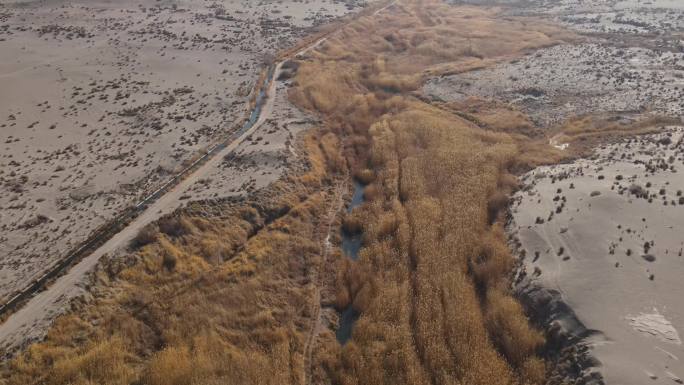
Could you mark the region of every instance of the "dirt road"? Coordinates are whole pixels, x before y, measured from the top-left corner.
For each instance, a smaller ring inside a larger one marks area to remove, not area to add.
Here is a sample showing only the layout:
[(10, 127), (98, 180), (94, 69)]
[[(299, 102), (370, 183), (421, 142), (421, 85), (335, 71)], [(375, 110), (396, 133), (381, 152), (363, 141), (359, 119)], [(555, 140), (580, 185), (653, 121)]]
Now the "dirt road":
[[(10, 316), (0, 327), (0, 344), (5, 352), (9, 352), (21, 346), (25, 342), (41, 335), (41, 331), (47, 327), (68, 300), (80, 294), (82, 290), (79, 286), (87, 272), (91, 271), (101, 257), (129, 244), (143, 227), (163, 215), (171, 212), (180, 206), (180, 198), (188, 188), (204, 177), (206, 173), (214, 168), (243, 141), (262, 125), (271, 115), (274, 104), (277, 81), (282, 65), (281, 61), (275, 67), (258, 120), (238, 138), (228, 145), (186, 178), (153, 203), (126, 227), (81, 261), (53, 283), (47, 290), (39, 293), (28, 301), (25, 306)], [(307, 47), (298, 54), (306, 52)]]
[[(165, 214), (171, 213), (181, 205), (181, 196), (194, 184), (222, 162), (225, 156), (231, 153), (272, 115), (279, 75), (283, 64), (288, 58), (284, 58), (275, 67), (266, 92), (266, 98), (263, 104), (257, 121), (239, 137), (217, 153), (190, 175), (151, 204), (125, 228), (107, 241), (92, 253), (83, 259), (57, 280), (46, 290), (39, 293), (32, 298), (20, 309), (11, 315), (4, 323), (0, 324), (0, 346), (7, 355), (28, 342), (40, 338), (57, 315), (62, 312), (71, 299), (83, 293), (83, 289), (79, 286), (88, 272), (92, 270), (102, 257), (128, 245), (143, 227)], [(291, 56), (299, 57), (323, 43), (327, 38), (322, 36)], [(376, 10), (374, 16), (395, 4), (395, 0)]]

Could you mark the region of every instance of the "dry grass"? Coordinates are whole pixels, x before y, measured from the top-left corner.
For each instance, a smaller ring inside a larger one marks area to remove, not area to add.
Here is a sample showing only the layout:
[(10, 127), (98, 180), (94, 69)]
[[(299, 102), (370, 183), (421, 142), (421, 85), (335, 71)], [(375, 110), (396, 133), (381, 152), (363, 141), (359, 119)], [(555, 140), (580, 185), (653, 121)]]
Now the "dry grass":
[[(292, 100), (320, 114), (347, 147), (353, 147), (356, 175), (368, 174), (363, 213), (364, 246), (359, 260), (338, 276), (337, 307), (351, 303), (362, 314), (354, 327), (353, 340), (340, 349), (331, 338), (320, 350), (318, 379), (335, 384), (536, 384), (544, 381), (544, 363), (535, 355), (544, 339), (530, 327), (520, 305), (510, 296), (508, 276), (513, 264), (499, 220), (515, 181), (508, 172), (540, 162), (539, 158), (561, 159), (562, 154), (550, 147), (522, 114), (499, 106), (480, 108), (474, 114), (463, 106), (432, 106), (412, 96), (427, 76), (487, 65), (518, 55), (528, 49), (553, 44), (562, 33), (544, 24), (498, 19), (494, 11), (468, 7), (449, 7), (438, 1), (405, 2), (374, 20), (363, 19), (326, 43), (300, 65)], [(349, 144), (349, 137), (366, 136), (367, 147)], [(358, 215), (344, 221), (346, 226), (357, 228)]]
[[(543, 342), (508, 291), (512, 261), (501, 224), (503, 210), (516, 183), (510, 172), (563, 158), (523, 115), (499, 105), (475, 101), (459, 105), (429, 105), (415, 95), (426, 77), (487, 66), (572, 36), (539, 21), (500, 18), (493, 9), (449, 6), (434, 0), (418, 2), (406, 0), (380, 15), (363, 17), (329, 39), (306, 59), (292, 66), (297, 69), (291, 100), (323, 117), (326, 126), (302, 139), (309, 158), (308, 172), (270, 187), (272, 194), (243, 202), (225, 203), (222, 214), (208, 219), (189, 213), (165, 218), (139, 235), (136, 250), (128, 259), (108, 261), (97, 274), (96, 299), (58, 319), (44, 342), (32, 345), (25, 353), (3, 366), (1, 384), (303, 384), (304, 346), (311, 321), (314, 278), (323, 267), (320, 241), (334, 181), (349, 170), (365, 185), (363, 210), (343, 221), (350, 233), (363, 229), (364, 245), (357, 263), (339, 257), (335, 281), (336, 297), (323, 299), (341, 309), (351, 303), (361, 314), (349, 343), (340, 348), (331, 332), (321, 332), (315, 351), (314, 383), (340, 384), (538, 384), (544, 381), (544, 362), (535, 354)], [(566, 136), (578, 139), (601, 134), (579, 129), (566, 129)]]
[[(163, 219), (144, 231), (136, 251), (126, 258), (112, 260), (102, 265), (96, 275), (96, 299), (57, 320), (44, 342), (35, 344), (13, 361), (3, 364), (1, 384), (148, 384), (152, 385), (219, 384), (281, 384), (302, 382), (303, 346), (311, 315), (312, 275), (320, 263), (319, 221), (327, 212), (328, 191), (320, 187), (336, 174), (328, 167), (345, 167), (336, 163), (340, 157), (335, 138), (316, 137), (313, 133), (303, 140), (310, 158), (309, 171), (293, 179), (277, 182), (268, 193), (243, 202), (227, 202), (220, 206), (222, 213), (206, 218), (196, 215), (192, 209)], [(157, 226), (160, 232), (149, 234)]]
[(533, 373), (527, 367), (540, 367), (535, 352), (543, 341), (538, 333), (529, 327), (520, 307), (507, 293), (508, 276), (512, 263), (500, 226), (490, 227), (489, 198), (496, 194), (505, 165), (517, 154), (514, 141), (504, 135), (484, 133), (457, 117), (439, 110), (416, 106), (391, 117), (386, 115), (370, 129), (374, 144), (371, 152), (381, 197), (366, 205), (365, 248), (361, 254), (356, 294), (351, 300), (363, 314), (355, 327), (353, 340), (340, 354), (341, 365), (331, 374), (335, 381), (345, 384), (368, 383), (459, 383), (478, 384), (540, 382), (539, 371)]
[(681, 123), (678, 119), (656, 116), (644, 119), (640, 119), (633, 122), (620, 122), (610, 117), (590, 115), (577, 117), (570, 119), (555, 129), (557, 133), (554, 139), (560, 143), (569, 143), (573, 156), (581, 156), (588, 155), (598, 144), (612, 141), (627, 136), (641, 135), (658, 132), (662, 126), (671, 125), (675, 125)]

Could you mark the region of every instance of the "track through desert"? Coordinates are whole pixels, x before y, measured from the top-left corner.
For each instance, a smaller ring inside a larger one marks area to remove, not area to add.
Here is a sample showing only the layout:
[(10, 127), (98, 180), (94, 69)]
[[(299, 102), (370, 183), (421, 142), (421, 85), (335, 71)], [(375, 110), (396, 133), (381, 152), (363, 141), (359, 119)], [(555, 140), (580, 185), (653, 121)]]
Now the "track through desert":
[[(130, 243), (143, 227), (165, 214), (170, 213), (178, 207), (182, 197), (188, 188), (203, 178), (240, 144), (270, 118), (274, 107), (276, 87), (283, 63), (292, 57), (300, 57), (321, 44), (328, 38), (324, 35), (313, 41), (295, 53), (281, 59), (275, 66), (267, 83), (266, 96), (257, 121), (236, 139), (215, 153), (207, 161), (152, 203), (123, 229), (75, 265), (45, 290), (38, 293), (26, 302), (24, 306), (9, 316), (0, 326), (0, 345), (5, 352), (10, 353), (41, 334), (36, 331), (46, 329), (57, 314), (62, 311), (68, 300), (80, 294), (82, 290), (79, 286), (88, 272), (92, 270), (103, 256), (114, 252)], [(392, 1), (372, 13), (376, 15), (394, 5), (397, 1)], [(307, 340), (314, 341), (317, 322), (315, 322)], [(313, 343), (307, 343), (307, 349), (310, 356)], [(316, 307), (320, 311), (320, 299)], [(311, 373), (307, 368), (306, 373)], [(348, 24), (342, 24), (341, 28)], [(308, 380), (308, 375), (304, 377)]]
[[(11, 315), (5, 322), (0, 325), (0, 345), (7, 351), (15, 350), (25, 340), (25, 336), (33, 333), (35, 329), (45, 327), (46, 318), (51, 318), (52, 314), (60, 309), (55, 304), (62, 301), (64, 297), (70, 298), (78, 294), (80, 290), (78, 284), (83, 281), (84, 276), (96, 265), (100, 258), (128, 244), (138, 233), (145, 226), (161, 216), (175, 210), (181, 201), (181, 197), (187, 189), (201, 179), (221, 162), (270, 117), (273, 110), (277, 81), (284, 59), (275, 66), (266, 91), (266, 98), (264, 102), (258, 119), (250, 128), (203, 164), (174, 187), (170, 189), (156, 201), (151, 204), (136, 218), (121, 231), (113, 236), (101, 246), (74, 266), (65, 274), (58, 279), (46, 290), (37, 294), (32, 298), (20, 309)], [(297, 55), (307, 52), (318, 40), (311, 45), (299, 51)]]

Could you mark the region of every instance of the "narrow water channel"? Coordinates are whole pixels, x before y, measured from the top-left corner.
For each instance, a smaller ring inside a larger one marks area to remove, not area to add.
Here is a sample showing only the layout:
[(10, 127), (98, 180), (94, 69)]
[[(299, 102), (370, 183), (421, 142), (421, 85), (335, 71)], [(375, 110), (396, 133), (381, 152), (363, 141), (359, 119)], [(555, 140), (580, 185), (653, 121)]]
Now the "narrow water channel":
[[(351, 337), (354, 322), (358, 319), (359, 314), (353, 309), (353, 305), (349, 304), (342, 312), (340, 316), (339, 326), (336, 332), (336, 338), (340, 344), (345, 344)], [(357, 260), (362, 243), (362, 234), (349, 235), (343, 230), (341, 236), (342, 236), (341, 247), (344, 255), (353, 260)], [(363, 190), (364, 186), (360, 183), (354, 180), (354, 192), (350, 203), (347, 209), (347, 213), (351, 213), (353, 209), (363, 203)]]

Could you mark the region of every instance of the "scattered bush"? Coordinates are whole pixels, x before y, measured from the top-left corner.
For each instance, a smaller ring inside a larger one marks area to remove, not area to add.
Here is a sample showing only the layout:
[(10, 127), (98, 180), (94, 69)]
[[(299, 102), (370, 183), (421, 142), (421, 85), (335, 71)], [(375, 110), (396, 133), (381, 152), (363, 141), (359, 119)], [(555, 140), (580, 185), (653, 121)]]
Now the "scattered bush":
[(153, 224), (148, 224), (142, 228), (134, 238), (132, 244), (135, 248), (139, 248), (148, 244), (153, 243), (157, 240), (158, 230), (157, 226)]

